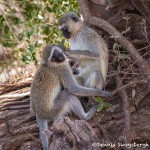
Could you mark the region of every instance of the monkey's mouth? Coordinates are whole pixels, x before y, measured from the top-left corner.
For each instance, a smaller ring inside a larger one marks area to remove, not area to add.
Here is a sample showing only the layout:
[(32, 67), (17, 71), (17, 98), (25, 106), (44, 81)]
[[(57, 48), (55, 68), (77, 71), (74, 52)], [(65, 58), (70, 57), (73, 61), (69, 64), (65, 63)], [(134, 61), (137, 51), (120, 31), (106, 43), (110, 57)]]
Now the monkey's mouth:
[(72, 69), (74, 75), (78, 75), (81, 71), (81, 68), (79, 67), (75, 69)]
[(70, 60), (69, 62), (70, 66), (72, 69), (72, 71), (74, 75), (78, 75), (79, 74), (81, 69), (77, 61), (76, 63), (74, 60)]
[(71, 35), (71, 31), (70, 33), (67, 28), (65, 28), (61, 29), (62, 32), (64, 37), (68, 39), (70, 39)]
[(71, 35), (71, 33), (69, 32), (65, 33), (63, 33), (64, 37), (68, 39), (70, 39)]

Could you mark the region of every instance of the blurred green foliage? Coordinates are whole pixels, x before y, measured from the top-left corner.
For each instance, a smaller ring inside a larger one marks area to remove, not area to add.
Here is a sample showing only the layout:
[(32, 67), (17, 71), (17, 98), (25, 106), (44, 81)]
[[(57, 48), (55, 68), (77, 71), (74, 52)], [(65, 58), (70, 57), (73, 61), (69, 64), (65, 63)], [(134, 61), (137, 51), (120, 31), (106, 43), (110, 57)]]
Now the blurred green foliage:
[(37, 64), (37, 59), (39, 55), (46, 43), (63, 44), (64, 46), (68, 46), (67, 42), (62, 36), (58, 28), (57, 23), (58, 18), (65, 12), (72, 11), (78, 13), (78, 9), (77, 0), (1, 0), (0, 3), (0, 42), (4, 50), (7, 49), (10, 56), (7, 62), (1, 60), (1, 64), (12, 64), (15, 60), (19, 64), (23, 64), (21, 60), (26, 63), (33, 61)]

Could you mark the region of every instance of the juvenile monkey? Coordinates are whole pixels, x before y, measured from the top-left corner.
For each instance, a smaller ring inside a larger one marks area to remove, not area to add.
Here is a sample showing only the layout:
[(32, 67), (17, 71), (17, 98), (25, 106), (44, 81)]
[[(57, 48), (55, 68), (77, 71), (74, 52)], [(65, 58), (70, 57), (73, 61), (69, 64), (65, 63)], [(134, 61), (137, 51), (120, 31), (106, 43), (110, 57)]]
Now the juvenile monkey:
[(105, 97), (109, 96), (109, 92), (98, 90), (100, 89), (89, 88), (83, 87), (78, 85), (75, 78), (74, 77), (71, 69), (68, 62), (66, 61), (66, 57), (62, 50), (62, 48), (58, 46), (52, 45), (51, 46), (47, 46), (43, 51), (43, 56), (42, 63), (40, 67), (37, 71), (34, 77), (33, 81), (31, 85), (30, 103), (30, 107), (32, 111), (36, 116), (36, 118), (39, 128), (40, 132), (40, 136), (44, 150), (47, 150), (49, 145), (47, 136), (44, 136), (46, 135), (41, 133), (48, 129), (48, 121), (51, 120), (51, 121), (57, 118), (57, 117), (65, 115), (67, 113), (72, 112), (76, 115), (81, 119), (89, 120), (94, 114), (96, 110), (96, 106), (91, 107), (91, 108), (86, 114), (79, 100), (76, 96), (101, 96)]
[(67, 55), (74, 58), (78, 59), (81, 66), (80, 74), (77, 76), (80, 76), (84, 81), (84, 86), (89, 87), (100, 89), (101, 89), (105, 86), (107, 73), (108, 67), (108, 49), (106, 44), (100, 35), (97, 33), (92, 29), (87, 26), (80, 20), (76, 14), (72, 12), (68, 12), (63, 15), (59, 20), (59, 27), (63, 34), (65, 38), (69, 39), (70, 41), (71, 51), (66, 52)]

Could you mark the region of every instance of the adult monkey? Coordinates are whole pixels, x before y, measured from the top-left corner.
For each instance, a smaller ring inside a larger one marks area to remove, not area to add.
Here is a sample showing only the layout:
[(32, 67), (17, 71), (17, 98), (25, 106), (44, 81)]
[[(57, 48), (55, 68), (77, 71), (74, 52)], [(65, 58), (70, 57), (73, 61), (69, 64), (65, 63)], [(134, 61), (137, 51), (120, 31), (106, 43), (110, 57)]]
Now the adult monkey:
[(59, 22), (59, 27), (63, 34), (65, 38), (69, 39), (71, 48), (71, 51), (67, 51), (66, 53), (69, 57), (78, 59), (81, 67), (80, 74), (76, 77), (81, 77), (81, 81), (83, 78), (83, 85), (87, 87), (96, 88), (101, 90), (105, 85), (106, 84), (106, 80), (108, 68), (108, 49), (106, 44), (102, 37), (92, 29), (85, 25), (78, 17), (74, 12), (68, 12), (66, 13), (60, 17)]
[(110, 95), (110, 93), (108, 92), (97, 89), (84, 87), (78, 85), (74, 76), (73, 75), (72, 71), (65, 55), (62, 48), (60, 46), (50, 45), (51, 46), (46, 46), (44, 50), (43, 51), (43, 57), (41, 66), (40, 66), (35, 75), (31, 85), (30, 104), (30, 108), (32, 112), (36, 115), (36, 119), (40, 130), (40, 136), (44, 150), (48, 150), (49, 142), (48, 138), (43, 132), (48, 130), (48, 121), (52, 121), (59, 117), (64, 115), (67, 113), (72, 112), (76, 115), (81, 119), (87, 120), (91, 118), (94, 114), (96, 111), (96, 106), (92, 106), (89, 110), (88, 112), (85, 112), (77, 96), (101, 96), (106, 97)]

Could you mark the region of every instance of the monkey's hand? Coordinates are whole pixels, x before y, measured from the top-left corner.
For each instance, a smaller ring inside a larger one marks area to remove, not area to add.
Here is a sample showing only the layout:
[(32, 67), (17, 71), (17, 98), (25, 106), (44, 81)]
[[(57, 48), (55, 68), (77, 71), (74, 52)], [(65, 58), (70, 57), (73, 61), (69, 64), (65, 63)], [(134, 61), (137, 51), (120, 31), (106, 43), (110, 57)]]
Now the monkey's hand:
[(108, 97), (112, 94), (111, 93), (106, 91), (102, 91), (101, 94), (102, 97)]

